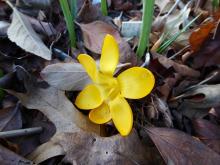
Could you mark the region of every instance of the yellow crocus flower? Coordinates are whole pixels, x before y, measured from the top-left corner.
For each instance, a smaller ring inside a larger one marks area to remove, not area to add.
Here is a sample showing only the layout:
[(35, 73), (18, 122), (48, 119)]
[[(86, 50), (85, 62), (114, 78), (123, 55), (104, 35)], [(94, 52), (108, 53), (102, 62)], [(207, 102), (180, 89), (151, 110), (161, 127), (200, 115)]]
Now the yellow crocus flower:
[(80, 62), (86, 71), (93, 82), (94, 83), (88, 85), (80, 92), (75, 101), (76, 106), (81, 109), (86, 110), (91, 110), (89, 113), (89, 119), (93, 122), (98, 124), (102, 124), (108, 122), (112, 119), (115, 126), (121, 135), (125, 136), (129, 134), (132, 128), (133, 124), (133, 114), (131, 109), (128, 103), (125, 98), (133, 99), (137, 99), (142, 98), (149, 94), (153, 88), (155, 83), (155, 79), (152, 73), (148, 69), (140, 67), (133, 67), (126, 70), (119, 74), (118, 77), (113, 77), (116, 68), (119, 61), (119, 50), (118, 45), (113, 36), (107, 34), (104, 40), (101, 55), (100, 64), (98, 69), (96, 63), (94, 59), (88, 55), (84, 54), (80, 54), (78, 57), (79, 62)]

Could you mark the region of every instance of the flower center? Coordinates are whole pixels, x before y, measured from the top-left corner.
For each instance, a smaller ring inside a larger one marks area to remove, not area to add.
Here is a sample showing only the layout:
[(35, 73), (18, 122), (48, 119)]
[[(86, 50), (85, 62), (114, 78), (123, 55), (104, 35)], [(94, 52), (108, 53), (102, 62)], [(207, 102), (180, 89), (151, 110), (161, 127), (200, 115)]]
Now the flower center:
[(99, 73), (98, 79), (96, 83), (96, 84), (98, 87), (101, 93), (101, 94), (105, 101), (107, 101), (107, 102), (114, 99), (120, 92), (119, 84), (117, 80), (117, 79), (112, 76), (107, 75), (105, 74)]

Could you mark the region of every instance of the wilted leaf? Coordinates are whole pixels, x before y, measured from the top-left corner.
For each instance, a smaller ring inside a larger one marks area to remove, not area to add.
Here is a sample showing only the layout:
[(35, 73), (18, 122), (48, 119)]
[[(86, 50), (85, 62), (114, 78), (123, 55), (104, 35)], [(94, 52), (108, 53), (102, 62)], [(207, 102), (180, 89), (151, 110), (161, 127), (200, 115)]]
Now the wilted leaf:
[(166, 128), (157, 128), (149, 127), (151, 128), (146, 128), (147, 133), (155, 144), (162, 156), (165, 161), (166, 164), (169, 164), (171, 162), (176, 165), (184, 165), (188, 164), (195, 165), (208, 165), (206, 164), (218, 165), (220, 161), (220, 156), (215, 152), (210, 149), (201, 142), (186, 134), (180, 131), (174, 129)]
[(32, 53), (47, 60), (50, 60), (51, 58), (51, 51), (45, 46), (43, 42), (36, 33), (33, 29), (30, 22), (26, 19), (25, 20), (25, 16), (21, 13), (14, 7), (13, 8), (13, 15), (12, 22), (7, 32), (8, 36), (9, 39), (14, 42), (19, 46), (28, 52)]
[(110, 34), (110, 35), (114, 36), (114, 37), (118, 43), (122, 42), (122, 38), (120, 36), (119, 32), (114, 28), (110, 25), (104, 22), (100, 21), (96, 21), (88, 24), (79, 24), (83, 34), (83, 38), (85, 46), (88, 49), (95, 53), (100, 54), (101, 54), (101, 51), (103, 40), (106, 35), (106, 34)]
[(220, 127), (217, 125), (213, 124), (210, 122), (206, 120), (202, 119), (197, 119), (193, 121), (194, 131), (195, 129), (196, 134), (200, 140), (206, 144), (209, 147), (215, 151), (220, 154)]
[(5, 148), (0, 145), (0, 164), (5, 165), (13, 165), (17, 164), (22, 165), (30, 165), (34, 164), (33, 162), (22, 157), (9, 150)]
[(91, 82), (90, 79), (81, 64), (77, 63), (59, 63), (55, 64), (49, 65), (47, 67), (42, 70), (41, 75), (45, 81), (46, 81), (52, 86), (57, 88), (61, 90), (65, 90), (69, 91), (74, 90), (82, 90), (85, 86), (87, 84)]

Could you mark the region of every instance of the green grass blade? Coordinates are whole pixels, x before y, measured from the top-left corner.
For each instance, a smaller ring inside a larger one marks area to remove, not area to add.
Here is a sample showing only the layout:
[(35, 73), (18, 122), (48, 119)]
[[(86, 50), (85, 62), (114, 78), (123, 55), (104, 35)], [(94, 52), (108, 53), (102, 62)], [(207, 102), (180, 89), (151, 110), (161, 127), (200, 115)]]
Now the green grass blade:
[(101, 11), (104, 16), (107, 16), (108, 15), (107, 6), (107, 0), (101, 0)]
[(74, 48), (76, 47), (76, 38), (75, 29), (74, 22), (74, 18), (71, 13), (68, 2), (67, 0), (59, 0), (60, 4), (61, 7), (63, 12), (67, 27), (68, 30), (71, 43), (71, 47)]
[(197, 16), (186, 25), (182, 30), (175, 34), (174, 35), (173, 37), (166, 41), (158, 48), (157, 52), (159, 53), (163, 53), (176, 39), (190, 27), (201, 15), (200, 13), (198, 16)]
[(141, 32), (140, 34), (138, 47), (136, 52), (139, 58), (140, 58), (144, 55), (147, 45), (149, 51), (149, 40), (151, 29), (152, 22), (153, 18), (154, 4), (154, 0), (143, 0), (143, 12), (142, 23)]

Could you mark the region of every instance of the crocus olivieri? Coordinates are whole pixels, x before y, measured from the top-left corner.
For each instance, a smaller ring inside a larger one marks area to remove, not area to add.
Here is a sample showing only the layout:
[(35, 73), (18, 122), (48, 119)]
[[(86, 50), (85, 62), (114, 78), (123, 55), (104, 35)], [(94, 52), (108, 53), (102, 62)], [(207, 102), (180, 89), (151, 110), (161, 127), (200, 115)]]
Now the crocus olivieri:
[(101, 55), (100, 64), (98, 68), (94, 59), (88, 55), (84, 54), (80, 54), (78, 57), (79, 62), (80, 62), (86, 71), (93, 82), (93, 83), (86, 86), (78, 95), (75, 101), (76, 106), (81, 109), (86, 110), (91, 110), (89, 113), (89, 119), (93, 122), (98, 124), (102, 124), (108, 122), (112, 120), (115, 126), (121, 135), (125, 136), (129, 134), (132, 128), (133, 124), (133, 114), (131, 109), (128, 103), (125, 98), (132, 99), (139, 99), (144, 97), (150, 93), (154, 86), (155, 82), (154, 76), (148, 69), (140, 67), (133, 67), (126, 70), (121, 73), (116, 77), (114, 77), (114, 73), (116, 68), (119, 61), (119, 50), (118, 45), (113, 36), (107, 34), (104, 40)]

